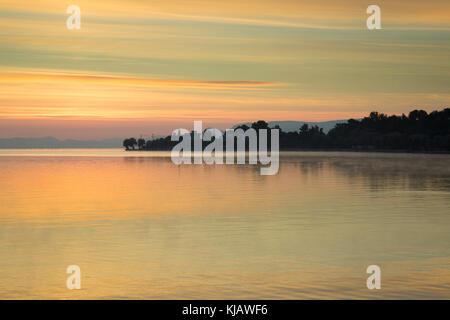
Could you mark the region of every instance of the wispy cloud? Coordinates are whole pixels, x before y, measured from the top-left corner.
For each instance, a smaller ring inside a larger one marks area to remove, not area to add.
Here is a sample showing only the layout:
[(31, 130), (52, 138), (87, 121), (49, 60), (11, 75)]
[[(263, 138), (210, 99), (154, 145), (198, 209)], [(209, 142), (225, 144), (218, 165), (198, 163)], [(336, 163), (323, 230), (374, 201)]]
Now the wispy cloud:
[(179, 79), (164, 79), (136, 78), (123, 76), (101, 75), (72, 74), (64, 73), (2, 73), (0, 76), (0, 83), (7, 84), (19, 83), (22, 84), (33, 82), (37, 82), (42, 84), (49, 83), (61, 83), (62, 81), (68, 83), (81, 83), (88, 86), (93, 84), (100, 85), (147, 87), (185, 88), (220, 89), (243, 89), (241, 90), (263, 88), (278, 87), (286, 84), (267, 82), (242, 80), (242, 81), (201, 80)]

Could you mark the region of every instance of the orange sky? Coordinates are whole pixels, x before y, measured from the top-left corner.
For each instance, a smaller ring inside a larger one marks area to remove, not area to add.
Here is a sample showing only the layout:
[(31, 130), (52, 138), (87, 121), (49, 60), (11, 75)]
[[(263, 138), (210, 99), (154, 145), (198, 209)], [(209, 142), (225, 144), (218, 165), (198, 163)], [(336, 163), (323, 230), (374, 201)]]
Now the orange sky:
[(226, 1), (173, 1), (78, 0), (73, 3), (81, 7), (81, 30), (67, 30), (66, 25), (66, 4), (55, 0), (44, 0), (35, 5), (19, 1), (4, 0), (0, 6), (0, 27), (3, 31), (0, 44), (0, 138), (18, 136), (49, 136), (85, 139), (135, 135), (167, 134), (180, 126), (191, 128), (193, 120), (203, 120), (206, 125), (224, 129), (236, 123), (259, 120), (285, 120), (316, 121), (359, 118), (374, 110), (399, 114), (418, 107), (428, 110), (448, 107), (450, 100), (450, 5), (449, 1), (377, 1), (381, 8), (382, 30), (369, 31), (366, 27), (366, 5), (356, 0), (341, 2), (328, 0), (308, 1), (295, 0)]

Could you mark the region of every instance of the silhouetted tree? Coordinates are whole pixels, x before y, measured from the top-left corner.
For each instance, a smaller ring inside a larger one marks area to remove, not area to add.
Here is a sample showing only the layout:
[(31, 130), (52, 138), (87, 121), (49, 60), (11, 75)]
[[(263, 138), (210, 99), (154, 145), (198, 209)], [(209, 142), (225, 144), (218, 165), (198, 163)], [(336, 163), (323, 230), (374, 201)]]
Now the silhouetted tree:
[[(373, 111), (368, 116), (360, 120), (351, 119), (344, 123), (339, 123), (326, 134), (317, 126), (302, 125), (297, 132), (284, 132), (280, 130), (280, 149), (284, 150), (295, 149), (318, 149), (322, 148), (331, 149), (366, 150), (394, 150), (417, 151), (431, 151), (450, 152), (450, 108), (439, 111), (434, 111), (428, 114), (425, 110), (413, 110), (407, 115), (391, 116)], [(179, 142), (171, 141), (171, 135), (167, 137), (153, 140), (136, 142), (134, 138), (124, 140), (123, 145), (128, 150), (138, 144), (139, 149), (152, 150), (170, 150)], [(266, 129), (270, 130), (268, 123), (262, 120), (251, 123), (251, 128), (257, 130)], [(250, 128), (246, 125), (242, 125), (236, 128), (246, 130)], [(204, 142), (203, 146), (208, 145)]]
[(125, 150), (129, 150), (129, 149), (131, 146), (130, 139), (128, 138), (123, 141), (123, 146), (127, 149)]
[(129, 150), (131, 148), (134, 150), (137, 143), (135, 138), (128, 138), (123, 141), (123, 146), (127, 149), (125, 150)]
[(140, 150), (143, 149), (144, 145), (145, 147), (146, 142), (143, 138), (139, 138), (137, 142), (138, 147)]
[(256, 130), (259, 131), (257, 130), (264, 129), (269, 129), (268, 123), (262, 120), (259, 120), (259, 121), (252, 123), (251, 127)]

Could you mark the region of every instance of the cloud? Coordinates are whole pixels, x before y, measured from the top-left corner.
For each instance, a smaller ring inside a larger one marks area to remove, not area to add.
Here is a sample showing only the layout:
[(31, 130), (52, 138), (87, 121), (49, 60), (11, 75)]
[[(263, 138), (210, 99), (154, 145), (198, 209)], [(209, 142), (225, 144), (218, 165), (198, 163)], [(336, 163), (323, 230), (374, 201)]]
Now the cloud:
[(123, 86), (148, 87), (184, 88), (221, 89), (251, 89), (266, 88), (284, 86), (285, 84), (279, 83), (256, 81), (249, 81), (245, 80), (241, 81), (205, 80), (177, 79), (140, 78), (123, 76), (101, 75), (72, 74), (60, 73), (2, 73), (0, 76), (0, 83), (9, 83), (7, 84), (19, 83), (23, 84), (32, 82), (45, 83), (81, 83), (85, 85), (89, 85), (93, 84), (100, 85)]

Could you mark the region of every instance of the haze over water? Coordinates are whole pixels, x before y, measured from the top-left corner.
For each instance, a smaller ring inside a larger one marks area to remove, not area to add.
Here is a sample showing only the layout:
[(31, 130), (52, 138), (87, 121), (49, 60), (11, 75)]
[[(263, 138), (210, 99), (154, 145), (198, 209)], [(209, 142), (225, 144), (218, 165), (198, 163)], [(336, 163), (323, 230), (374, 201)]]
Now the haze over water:
[[(110, 150), (0, 150), (0, 299), (116, 299), (250, 299), (357, 298), (450, 298), (450, 155), (316, 152), (281, 153), (279, 174), (261, 177), (258, 165), (174, 165), (166, 152), (129, 152)], [(373, 264), (380, 265), (382, 273), (382, 290), (366, 289), (366, 267)], [(73, 264), (81, 266), (83, 290), (68, 290), (66, 268)]]

